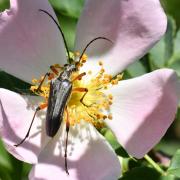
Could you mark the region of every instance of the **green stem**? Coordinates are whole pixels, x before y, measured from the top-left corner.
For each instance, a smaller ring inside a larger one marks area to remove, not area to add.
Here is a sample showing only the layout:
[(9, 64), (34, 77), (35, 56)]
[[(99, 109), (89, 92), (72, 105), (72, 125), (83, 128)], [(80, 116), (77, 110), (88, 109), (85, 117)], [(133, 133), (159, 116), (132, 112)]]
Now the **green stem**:
[(149, 165), (150, 163), (157, 171), (163, 175), (165, 175), (165, 171), (154, 161), (151, 157), (146, 154), (144, 157), (145, 158), (148, 163), (149, 161)]

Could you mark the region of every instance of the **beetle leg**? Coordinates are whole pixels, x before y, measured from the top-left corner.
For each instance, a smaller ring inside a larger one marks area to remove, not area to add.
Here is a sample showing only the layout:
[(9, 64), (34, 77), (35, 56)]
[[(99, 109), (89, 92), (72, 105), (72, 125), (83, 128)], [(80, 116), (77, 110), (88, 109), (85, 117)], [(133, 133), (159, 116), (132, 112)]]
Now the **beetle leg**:
[(39, 85), (37, 89), (36, 88), (36, 92), (37, 92), (41, 91), (41, 87), (47, 76), (49, 77), (51, 74), (52, 73), (47, 72), (44, 76)]
[(61, 68), (62, 67), (57, 64), (53, 65), (51, 65), (50, 68), (52, 72), (53, 73), (48, 72), (45, 74), (38, 87), (36, 90), (37, 92), (41, 90), (41, 87), (46, 78), (47, 76), (49, 80), (50, 80), (54, 78), (54, 74), (57, 75), (59, 74), (59, 70), (58, 72), (57, 68)]
[(73, 79), (72, 82), (77, 80), (81, 80), (82, 77), (86, 75), (86, 73), (84, 72), (80, 74)]
[(72, 93), (75, 92), (84, 92), (83, 96), (81, 97), (80, 101), (84, 106), (89, 107), (89, 106), (84, 103), (83, 100), (87, 93), (88, 93), (88, 89), (87, 88), (83, 88), (77, 87), (79, 88), (74, 88), (72, 89)]
[(77, 87), (79, 88), (74, 88), (72, 89), (72, 93), (77, 92), (86, 92), (87, 94), (88, 90), (89, 89), (85, 88)]
[(52, 65), (51, 64), (50, 68), (52, 72), (58, 76), (59, 75), (59, 71), (56, 69), (61, 69), (62, 67), (60, 65), (56, 64)]
[(36, 115), (38, 111), (39, 111), (47, 107), (47, 103), (45, 103), (37, 107), (34, 113), (30, 126), (27, 133), (23, 139), (17, 144), (13, 145), (17, 147), (23, 143), (27, 138), (28, 137), (33, 123)]
[(88, 92), (89, 91), (86, 91), (81, 98), (80, 101), (84, 106), (88, 107), (83, 101), (84, 98)]
[(69, 175), (67, 164), (67, 152), (68, 138), (70, 125), (69, 122), (69, 114), (67, 108), (67, 106), (65, 110), (67, 115), (66, 122), (66, 135), (65, 148), (65, 152), (64, 156), (65, 160), (65, 170), (68, 175)]

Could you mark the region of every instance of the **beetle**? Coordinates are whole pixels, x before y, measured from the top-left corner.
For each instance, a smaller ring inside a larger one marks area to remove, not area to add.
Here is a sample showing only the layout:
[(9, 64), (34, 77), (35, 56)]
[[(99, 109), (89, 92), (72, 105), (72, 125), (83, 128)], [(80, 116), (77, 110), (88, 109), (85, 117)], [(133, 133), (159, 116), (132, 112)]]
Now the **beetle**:
[[(83, 55), (89, 46), (91, 44), (95, 41), (99, 39), (103, 39), (112, 42), (112, 41), (105, 37), (97, 37), (93, 39), (86, 45), (79, 58), (79, 61), (75, 62), (70, 56), (68, 48), (63, 32), (61, 28), (53, 16), (46, 11), (41, 9), (38, 10), (48, 15), (54, 22), (57, 26), (62, 36), (65, 46), (68, 57), (68, 60), (69, 64), (65, 64), (62, 71), (58, 76), (57, 78), (51, 80), (50, 83), (50, 88), (49, 92), (47, 108), (46, 115), (46, 135), (53, 138), (55, 136), (59, 129), (62, 123), (64, 115), (65, 110), (68, 116), (67, 108), (67, 104), (72, 92), (72, 85), (71, 76), (74, 71), (77, 71), (77, 66), (79, 63)], [(35, 111), (29, 128), (27, 133), (23, 139), (17, 144), (13, 145), (17, 147), (19, 146), (26, 140), (29, 135), (32, 126), (37, 113), (39, 111), (45, 108), (46, 106), (44, 107), (38, 106)], [(67, 174), (69, 174), (67, 164), (67, 153), (68, 135), (70, 127), (67, 117), (66, 125), (66, 129), (65, 152), (64, 156), (65, 158), (65, 170)], [(41, 87), (44, 81), (47, 76), (51, 76), (49, 72), (47, 72), (37, 88), (37, 92), (41, 91)], [(83, 90), (86, 94), (88, 90), (86, 88), (80, 88), (81, 90), (84, 89)], [(86, 73), (82, 73), (78, 76), (84, 76), (85, 74)], [(53, 69), (52, 65), (50, 68)], [(85, 105), (84, 102), (83, 105)], [(82, 103), (82, 98), (81, 101)]]
[(63, 116), (67, 103), (72, 91), (72, 84), (70, 81), (70, 77), (73, 71), (76, 71), (76, 68), (74, 64), (66, 64), (65, 67), (64, 71), (60, 74), (58, 78), (55, 79), (50, 82), (50, 91), (48, 101), (48, 105), (46, 117), (46, 132), (48, 136), (53, 137), (54, 137), (58, 130), (60, 126), (63, 119)]

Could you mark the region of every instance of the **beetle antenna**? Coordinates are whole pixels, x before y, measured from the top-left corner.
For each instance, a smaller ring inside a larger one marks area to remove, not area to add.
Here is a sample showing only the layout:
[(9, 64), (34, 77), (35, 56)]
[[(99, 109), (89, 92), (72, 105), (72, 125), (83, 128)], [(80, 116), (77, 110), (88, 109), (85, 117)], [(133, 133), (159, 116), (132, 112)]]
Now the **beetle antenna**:
[(57, 26), (62, 36), (66, 50), (68, 57), (68, 61), (70, 61), (71, 60), (68, 48), (65, 38), (64, 34), (60, 26), (53, 16), (48, 12), (42, 9), (39, 9), (39, 11), (44, 13), (48, 15), (54, 22)]
[(113, 43), (111, 40), (105, 37), (97, 37), (93, 39), (86, 45), (86, 46), (82, 52), (80, 58), (79, 56), (79, 61), (78, 61), (79, 63), (83, 55), (87, 49), (93, 42), (97, 40), (102, 39), (106, 40), (112, 43)]

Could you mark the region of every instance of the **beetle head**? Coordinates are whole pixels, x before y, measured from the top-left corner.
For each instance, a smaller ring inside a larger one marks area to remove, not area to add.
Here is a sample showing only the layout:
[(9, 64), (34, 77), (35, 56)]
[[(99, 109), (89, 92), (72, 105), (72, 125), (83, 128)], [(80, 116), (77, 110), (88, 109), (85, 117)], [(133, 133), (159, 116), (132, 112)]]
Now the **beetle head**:
[(76, 65), (74, 64), (65, 64), (64, 67), (64, 71), (72, 73), (71, 72), (77, 71)]

